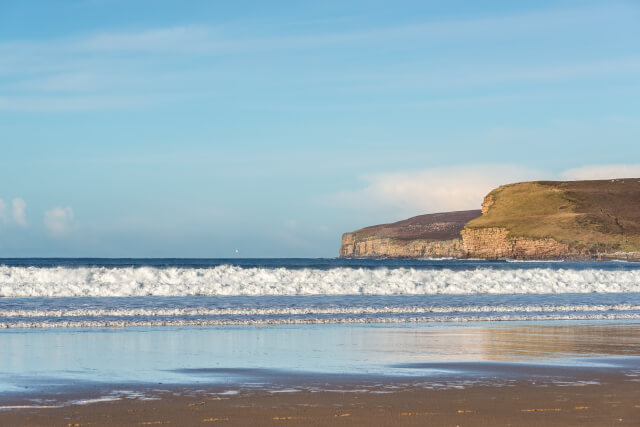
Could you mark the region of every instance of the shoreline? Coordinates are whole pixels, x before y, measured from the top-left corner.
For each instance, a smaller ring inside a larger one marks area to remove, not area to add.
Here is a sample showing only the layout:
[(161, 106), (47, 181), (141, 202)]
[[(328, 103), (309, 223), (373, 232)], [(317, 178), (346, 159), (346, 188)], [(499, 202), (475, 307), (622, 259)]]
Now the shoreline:
[[(331, 390), (318, 391), (285, 389), (274, 391), (244, 389), (237, 392), (211, 387), (172, 388), (150, 394), (143, 389), (130, 388), (119, 396), (106, 397), (93, 397), (88, 393), (75, 395), (75, 404), (55, 408), (55, 403), (43, 401), (40, 408), (19, 408), (21, 402), (3, 402), (4, 407), (0, 412), (0, 424), (16, 426), (153, 425), (223, 425), (234, 426), (257, 425), (347, 425), (352, 426), (433, 425), (503, 425), (536, 426), (542, 423), (549, 426), (608, 425), (636, 425), (640, 415), (640, 388), (636, 382), (614, 375), (606, 375), (596, 384), (587, 380), (571, 384), (561, 384), (545, 381), (522, 380), (508, 385), (476, 385), (437, 389), (412, 388), (392, 389), (392, 384), (381, 385), (364, 391), (357, 385)], [(11, 410), (6, 406), (17, 406)]]
[(534, 323), (564, 321), (640, 321), (640, 313), (606, 313), (595, 314), (589, 313), (581, 315), (550, 314), (543, 317), (536, 315), (467, 316), (463, 317), (457, 316), (394, 318), (379, 318), (375, 319), (363, 318), (341, 318), (325, 320), (311, 319), (279, 319), (266, 321), (262, 320), (193, 320), (189, 321), (181, 320), (176, 321), (166, 320), (129, 322), (119, 321), (72, 322), (60, 323), (50, 322), (0, 323), (0, 330), (25, 330), (74, 329), (109, 328), (150, 328), (173, 327), (187, 327), (262, 326), (266, 327), (273, 326), (338, 325), (370, 326), (379, 325), (395, 325), (446, 324), (455, 323), (468, 324), (492, 322), (498, 323), (519, 322), (530, 322)]
[(432, 260), (436, 261), (441, 260), (472, 261), (484, 261), (525, 262), (540, 262), (538, 263), (553, 262), (588, 263), (591, 262), (599, 263), (603, 262), (621, 262), (640, 263), (640, 253), (634, 252), (632, 253), (610, 254), (604, 253), (591, 256), (564, 256), (544, 258), (526, 257), (521, 258), (499, 257), (488, 257), (484, 258), (472, 256), (464, 256), (460, 257), (452, 256), (406, 256), (382, 255), (378, 254), (369, 256), (365, 255), (344, 255), (340, 254), (336, 259), (353, 260), (361, 259), (364, 260), (382, 260), (386, 259), (397, 260)]
[(85, 328), (13, 329), (0, 334), (0, 399), (60, 394), (74, 385), (96, 387), (113, 390), (124, 387), (139, 388), (146, 385), (214, 386), (219, 385), (241, 387), (250, 383), (294, 385), (315, 384), (316, 389), (325, 383), (351, 381), (356, 384), (379, 383), (416, 383), (434, 380), (487, 380), (495, 377), (521, 379), (512, 368), (544, 377), (569, 377), (577, 375), (582, 366), (588, 375), (629, 370), (628, 361), (632, 359), (640, 371), (640, 324), (637, 320), (590, 321), (485, 322), (413, 324), (332, 324), (257, 326)]
[(181, 425), (343, 425), (355, 426), (436, 425), (634, 425), (640, 417), (640, 323), (636, 321), (539, 321), (430, 324), (185, 327), (103, 329), (96, 328), (12, 330), (0, 335), (0, 425), (22, 426)]
[[(513, 327), (493, 325), (498, 335), (516, 332), (517, 336), (491, 341), (473, 339), (471, 328), (461, 325), (434, 329), (434, 337), (458, 336), (447, 345), (449, 356), (439, 349), (433, 354), (410, 359), (393, 357), (363, 368), (349, 363), (317, 365), (318, 361), (308, 363), (306, 370), (295, 367), (295, 358), (279, 367), (251, 367), (251, 360), (240, 362), (200, 359), (197, 365), (171, 362), (156, 367), (149, 376), (126, 380), (127, 374), (115, 377), (105, 374), (115, 368), (102, 365), (98, 369), (106, 371), (101, 375), (84, 377), (59, 367), (48, 372), (0, 375), (0, 426), (4, 411), (58, 409), (95, 404), (136, 401), (141, 402), (171, 399), (176, 396), (196, 396), (218, 400), (235, 396), (307, 395), (311, 396), (334, 393), (366, 396), (403, 393), (426, 394), (454, 390), (471, 392), (476, 389), (499, 390), (506, 388), (538, 390), (542, 388), (569, 389), (586, 386), (625, 387), (630, 384), (638, 390), (634, 395), (640, 406), (640, 355), (636, 350), (634, 334), (639, 324), (629, 323), (634, 329), (614, 340), (605, 336), (616, 331), (610, 325), (603, 330), (590, 332), (593, 341), (601, 341), (598, 345), (565, 342), (572, 332), (584, 335), (580, 328), (598, 327), (593, 324), (559, 326), (564, 332), (554, 331), (548, 337), (544, 325), (532, 325), (520, 331), (513, 331)], [(492, 345), (489, 353), (468, 357), (452, 349), (465, 336), (475, 346)], [(124, 331), (120, 336), (145, 334), (151, 331), (142, 329), (138, 331)], [(161, 352), (156, 352), (152, 359), (163, 358)], [(531, 353), (524, 357), (517, 354), (524, 351)], [(83, 331), (68, 331), (72, 336)], [(411, 332), (407, 329), (393, 333)], [(523, 340), (517, 345), (514, 338)]]

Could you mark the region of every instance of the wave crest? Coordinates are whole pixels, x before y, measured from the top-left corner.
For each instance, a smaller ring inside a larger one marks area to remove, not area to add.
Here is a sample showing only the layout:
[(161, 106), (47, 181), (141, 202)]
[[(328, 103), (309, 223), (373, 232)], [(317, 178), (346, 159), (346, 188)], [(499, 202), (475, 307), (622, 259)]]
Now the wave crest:
[(305, 268), (301, 269), (245, 267), (221, 265), (209, 268), (159, 267), (42, 267), (0, 266), (0, 297), (83, 297), (178, 296), (251, 296), (274, 295), (417, 295), (440, 294), (531, 294), (640, 292), (640, 270), (565, 269), (541, 268), (506, 269), (484, 268), (464, 270), (397, 268), (380, 268), (374, 269), (339, 267), (328, 269)]

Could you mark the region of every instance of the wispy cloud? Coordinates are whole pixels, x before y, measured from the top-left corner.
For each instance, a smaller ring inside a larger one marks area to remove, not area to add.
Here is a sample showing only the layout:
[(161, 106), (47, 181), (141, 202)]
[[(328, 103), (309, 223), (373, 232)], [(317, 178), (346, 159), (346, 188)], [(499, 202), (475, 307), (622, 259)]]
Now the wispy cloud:
[(431, 212), (458, 210), (477, 209), (480, 205), (484, 196), (492, 189), (505, 183), (550, 178), (550, 173), (514, 165), (473, 165), (425, 169), (414, 171), (375, 174), (361, 177), (367, 183), (364, 188), (340, 192), (331, 196), (333, 203), (349, 207), (353, 209), (378, 210), (389, 212), (395, 215), (408, 216)]
[(34, 79), (23, 80), (6, 86), (11, 90), (15, 91), (42, 92), (66, 92), (89, 91), (96, 90), (105, 85), (108, 81), (114, 79), (100, 74), (84, 71), (82, 72), (69, 72), (58, 74), (54, 74)]
[[(237, 53), (256, 50), (305, 49), (339, 45), (350, 45), (384, 41), (415, 40), (436, 42), (464, 38), (488, 38), (554, 31), (566, 31), (568, 26), (589, 28), (604, 21), (619, 20), (625, 21), (638, 13), (638, 9), (629, 4), (618, 3), (606, 6), (590, 6), (536, 10), (510, 15), (453, 20), (430, 21), (383, 27), (351, 29), (340, 31), (287, 35), (277, 35), (279, 29), (250, 22), (237, 22), (233, 25), (213, 27), (188, 25), (146, 29), (141, 31), (125, 32), (108, 32), (91, 35), (81, 38), (68, 38), (60, 41), (61, 51), (108, 52), (179, 52), (183, 54), (227, 52)], [(262, 34), (250, 30), (255, 27), (263, 27)]]
[(68, 233), (74, 220), (74, 216), (73, 209), (69, 206), (65, 207), (56, 207), (46, 211), (44, 218), (44, 224), (49, 233), (53, 236), (59, 237)]
[[(368, 44), (382, 41), (391, 42), (402, 40), (412, 40), (435, 43), (463, 38), (478, 39), (500, 37), (512, 37), (522, 34), (536, 34), (553, 31), (566, 32), (568, 27), (591, 28), (601, 22), (620, 21), (627, 22), (640, 12), (632, 5), (616, 4), (607, 6), (587, 6), (575, 8), (550, 9), (493, 17), (484, 17), (455, 20), (430, 21), (383, 27), (357, 28), (339, 31), (312, 33), (278, 34), (280, 28), (260, 26), (253, 22), (238, 22), (233, 25), (216, 27), (191, 25), (148, 29), (126, 32), (106, 32), (76, 37), (61, 38), (44, 42), (34, 41), (15, 41), (0, 43), (0, 57), (10, 60), (33, 58), (37, 54), (54, 55), (62, 58), (80, 54), (115, 54), (133, 52), (152, 54), (178, 53), (184, 55), (199, 54), (235, 53), (270, 50), (319, 48), (327, 46)], [(262, 32), (253, 30), (254, 26), (262, 28)]]
[(569, 180), (598, 180), (607, 179), (630, 178), (636, 178), (640, 177), (640, 164), (610, 164), (606, 165), (590, 165), (566, 170), (560, 174), (561, 178)]
[[(303, 88), (322, 81), (336, 88), (355, 88), (361, 90), (396, 90), (404, 85), (415, 89), (456, 88), (490, 84), (544, 82), (636, 73), (640, 71), (640, 58), (623, 52), (609, 53), (599, 58), (544, 61), (545, 65), (536, 65), (535, 57), (519, 62), (508, 55), (473, 69), (447, 60), (452, 56), (446, 46), (473, 43), (480, 41), (511, 40), (515, 37), (533, 38), (556, 33), (561, 36), (569, 32), (590, 34), (601, 23), (630, 25), (639, 9), (623, 2), (605, 6), (587, 6), (565, 9), (548, 9), (501, 16), (405, 23), (381, 27), (341, 26), (342, 30), (297, 32), (293, 35), (288, 28), (239, 21), (233, 25), (208, 26), (186, 25), (125, 32), (117, 31), (66, 37), (43, 41), (11, 41), (0, 43), (0, 89), (4, 93), (0, 101), (0, 109), (6, 111), (78, 111), (97, 109), (135, 108), (192, 99), (192, 92), (218, 93), (228, 86), (228, 80), (243, 82), (243, 86), (271, 84), (271, 80), (243, 70), (251, 70), (256, 63), (264, 70), (275, 57), (283, 66), (272, 73), (289, 82), (299, 81)], [(393, 61), (395, 65), (355, 63), (347, 67), (327, 63), (299, 68), (292, 51), (317, 51), (330, 57), (340, 49), (377, 48), (382, 45), (412, 53)], [(194, 62), (201, 73), (195, 75), (192, 70)], [(272, 56), (268, 61), (263, 58), (266, 51)], [(229, 76), (225, 79), (216, 79), (221, 73)], [(417, 48), (406, 50), (413, 43)]]
[(186, 94), (176, 95), (166, 94), (162, 95), (158, 94), (146, 95), (138, 94), (132, 95), (84, 94), (82, 95), (44, 96), (22, 96), (0, 97), (0, 111), (25, 112), (55, 112), (88, 111), (111, 109), (126, 109), (151, 106), (160, 103), (168, 103), (197, 98), (199, 94)]
[(20, 226), (25, 227), (27, 226), (26, 211), (27, 203), (21, 198), (14, 198), (12, 202), (12, 213), (13, 221)]
[(7, 204), (1, 198), (0, 200), (0, 222), (1, 224), (5, 224), (9, 221), (9, 217), (7, 209)]
[(401, 218), (426, 213), (473, 209), (478, 209), (484, 197), (493, 189), (501, 185), (517, 182), (536, 180), (579, 180), (625, 178), (640, 177), (640, 164), (614, 165), (594, 165), (571, 169), (557, 173), (514, 165), (497, 164), (488, 165), (457, 166), (445, 168), (433, 168), (414, 171), (375, 174), (362, 177), (366, 184), (363, 188), (343, 191), (330, 196), (329, 200), (332, 204), (354, 210), (374, 212), (385, 212), (391, 217)]
[(26, 211), (27, 203), (21, 198), (17, 197), (12, 200), (10, 208), (4, 200), (0, 199), (0, 224), (17, 225), (23, 227), (27, 227)]
[(174, 27), (150, 29), (138, 32), (118, 33), (102, 33), (75, 41), (72, 45), (77, 50), (93, 52), (106, 51), (128, 52), (133, 51), (156, 52), (170, 52), (183, 51), (191, 52), (195, 49), (205, 47), (212, 49), (218, 46), (216, 42), (216, 32), (213, 28), (192, 26), (180, 26)]
[[(543, 64), (478, 64), (472, 72), (452, 66), (433, 67), (426, 63), (417, 63), (402, 67), (393, 64), (373, 72), (369, 71), (358, 74), (358, 84), (353, 86), (355, 90), (388, 90), (389, 86), (395, 89), (409, 89), (446, 90), (485, 86), (502, 86), (520, 84), (538, 84), (605, 77), (640, 74), (640, 55), (633, 56), (600, 58), (596, 60), (557, 60)], [(389, 75), (394, 75), (393, 81), (389, 82)]]

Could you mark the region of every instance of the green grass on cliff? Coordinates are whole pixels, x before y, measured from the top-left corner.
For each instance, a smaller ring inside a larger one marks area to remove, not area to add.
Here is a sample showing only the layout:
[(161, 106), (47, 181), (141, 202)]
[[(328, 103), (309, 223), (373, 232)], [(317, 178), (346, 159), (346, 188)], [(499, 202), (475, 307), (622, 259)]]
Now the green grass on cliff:
[(484, 215), (467, 223), (466, 228), (502, 227), (507, 229), (512, 236), (536, 238), (551, 237), (558, 241), (577, 247), (603, 250), (640, 251), (640, 178), (620, 180), (592, 181), (572, 181), (566, 182), (544, 181), (513, 184), (502, 186), (491, 192), (485, 199), (485, 205), (489, 208)]

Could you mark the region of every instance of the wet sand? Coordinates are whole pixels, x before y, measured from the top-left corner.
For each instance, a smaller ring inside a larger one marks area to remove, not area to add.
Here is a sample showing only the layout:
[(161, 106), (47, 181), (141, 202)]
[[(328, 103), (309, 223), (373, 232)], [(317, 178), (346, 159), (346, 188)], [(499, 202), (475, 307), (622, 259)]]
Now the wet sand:
[(636, 322), (590, 322), (491, 323), (474, 325), (423, 325), (371, 327), (331, 326), (243, 328), (155, 328), (115, 330), (21, 331), (0, 336), (0, 426), (201, 425), (389, 426), (406, 425), (492, 426), (496, 425), (595, 426), (640, 425), (640, 325)]
[(81, 405), (77, 404), (58, 408), (0, 410), (0, 425), (15, 426), (55, 426), (174, 425), (179, 426), (200, 425), (250, 426), (273, 425), (300, 426), (394, 426), (398, 425), (479, 426), (511, 425), (516, 426), (640, 426), (640, 384), (621, 377), (609, 376), (600, 384), (559, 385), (546, 381), (535, 383), (521, 381), (508, 386), (474, 386), (462, 389), (429, 390), (425, 389), (409, 389), (390, 392), (382, 388), (365, 392), (346, 389), (339, 391), (273, 393), (266, 391), (244, 391), (236, 395), (214, 394), (214, 390), (177, 390), (155, 394), (156, 400), (129, 399)]

